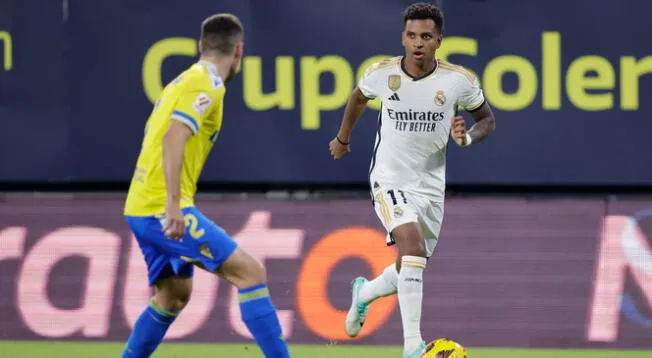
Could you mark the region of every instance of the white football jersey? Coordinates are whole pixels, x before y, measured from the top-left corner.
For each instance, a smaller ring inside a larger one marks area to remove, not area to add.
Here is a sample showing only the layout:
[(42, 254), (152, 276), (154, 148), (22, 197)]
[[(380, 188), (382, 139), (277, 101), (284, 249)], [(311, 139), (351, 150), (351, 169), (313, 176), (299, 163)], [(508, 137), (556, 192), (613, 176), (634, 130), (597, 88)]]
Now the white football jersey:
[(434, 200), (443, 200), (445, 189), (446, 150), (456, 106), (468, 111), (476, 110), (484, 104), (485, 99), (477, 78), (462, 67), (439, 59), (433, 71), (419, 78), (413, 78), (404, 70), (402, 56), (377, 62), (369, 67), (358, 83), (358, 88), (367, 98), (379, 98), (382, 103), (379, 115), (378, 127), (373, 154), (370, 166), (370, 184), (373, 189), (381, 186), (400, 189), (429, 197)]

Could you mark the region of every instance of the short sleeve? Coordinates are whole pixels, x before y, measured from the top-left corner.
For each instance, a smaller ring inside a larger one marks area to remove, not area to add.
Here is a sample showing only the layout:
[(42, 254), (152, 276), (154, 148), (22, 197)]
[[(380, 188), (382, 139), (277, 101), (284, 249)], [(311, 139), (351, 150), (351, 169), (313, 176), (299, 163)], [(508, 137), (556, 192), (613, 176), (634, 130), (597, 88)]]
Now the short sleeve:
[(176, 120), (184, 124), (190, 128), (193, 134), (198, 132), (206, 118), (208, 117), (214, 105), (214, 101), (207, 92), (198, 90), (186, 90), (180, 95), (171, 116), (171, 119)]
[(470, 77), (465, 76), (462, 80), (462, 88), (459, 101), (459, 105), (467, 111), (473, 111), (479, 109), (485, 102), (485, 98), (478, 79), (474, 76)]
[(358, 83), (358, 87), (361, 92), (364, 96), (368, 98), (373, 99), (379, 96), (379, 91), (381, 87), (378, 74), (379, 73), (375, 70), (379, 67), (379, 63), (375, 63), (368, 68), (360, 79)]

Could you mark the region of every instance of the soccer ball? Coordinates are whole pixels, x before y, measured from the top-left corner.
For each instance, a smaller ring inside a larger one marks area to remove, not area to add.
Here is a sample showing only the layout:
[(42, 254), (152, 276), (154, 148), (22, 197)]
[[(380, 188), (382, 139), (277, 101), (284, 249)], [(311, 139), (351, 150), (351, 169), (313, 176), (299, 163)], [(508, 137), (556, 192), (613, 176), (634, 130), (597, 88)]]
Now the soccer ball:
[(469, 358), (463, 346), (456, 342), (452, 340), (444, 338), (439, 338), (429, 343), (426, 347), (425, 351), (420, 358)]

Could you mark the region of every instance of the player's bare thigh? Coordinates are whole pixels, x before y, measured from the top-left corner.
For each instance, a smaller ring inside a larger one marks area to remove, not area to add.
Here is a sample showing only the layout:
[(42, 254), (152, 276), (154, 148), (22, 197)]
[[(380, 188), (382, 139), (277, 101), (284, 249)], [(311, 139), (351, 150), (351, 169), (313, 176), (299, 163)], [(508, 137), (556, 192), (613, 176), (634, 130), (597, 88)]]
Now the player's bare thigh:
[(400, 271), (401, 263), (402, 256), (411, 256), (426, 257), (426, 253), (425, 242), (423, 238), (423, 234), (419, 223), (415, 221), (402, 224), (392, 230), (391, 234), (398, 248), (398, 253), (396, 263), (397, 270)]
[[(266, 272), (264, 266), (255, 258), (239, 247), (234, 251), (214, 273), (218, 275), (223, 279), (240, 289), (254, 286), (266, 282)], [(196, 262), (196, 266), (204, 270), (209, 271), (200, 264)]]
[(398, 248), (398, 255), (396, 263), (397, 269), (400, 269), (402, 256), (413, 256), (426, 257), (426, 252), (423, 232), (421, 228), (420, 220), (421, 208), (423, 204), (423, 200), (404, 190), (389, 187), (381, 186), (374, 190), (374, 202), (376, 212), (382, 222), (390, 233), (392, 239)]
[(157, 280), (154, 289), (155, 290), (154, 299), (155, 303), (160, 307), (164, 308), (171, 311), (180, 311), (187, 305), (190, 299), (193, 285), (192, 277), (184, 276), (172, 276)]

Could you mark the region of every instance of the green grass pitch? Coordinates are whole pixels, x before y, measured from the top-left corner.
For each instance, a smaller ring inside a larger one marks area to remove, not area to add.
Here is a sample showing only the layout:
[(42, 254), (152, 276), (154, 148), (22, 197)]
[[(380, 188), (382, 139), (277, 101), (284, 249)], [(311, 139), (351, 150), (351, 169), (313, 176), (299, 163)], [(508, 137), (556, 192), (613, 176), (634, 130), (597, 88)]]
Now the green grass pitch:
[[(119, 357), (124, 343), (83, 343), (48, 341), (33, 342), (29, 341), (0, 341), (0, 358), (114, 358)], [(652, 357), (652, 351), (642, 351), (620, 350), (616, 351), (598, 350), (568, 350), (468, 348), (469, 358), (605, 358), (609, 357), (628, 358), (647, 358)], [(151, 358), (208, 358), (223, 357), (262, 358), (261, 354), (256, 346), (243, 344), (206, 344), (164, 343)], [(376, 358), (395, 358), (401, 356), (401, 347), (325, 345), (292, 345), (291, 350), (292, 358), (357, 358), (361, 357)]]

